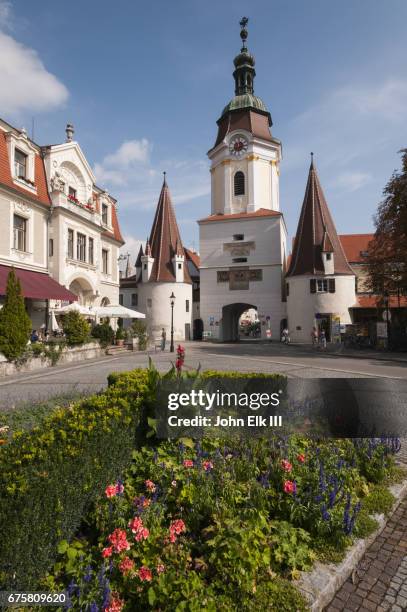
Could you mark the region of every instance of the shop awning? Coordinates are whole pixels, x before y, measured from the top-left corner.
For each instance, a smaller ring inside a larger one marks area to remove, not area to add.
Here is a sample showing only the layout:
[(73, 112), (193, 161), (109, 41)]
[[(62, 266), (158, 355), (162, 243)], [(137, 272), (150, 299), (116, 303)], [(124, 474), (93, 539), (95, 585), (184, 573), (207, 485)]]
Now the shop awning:
[[(14, 270), (21, 283), (23, 297), (40, 300), (51, 299), (73, 302), (78, 299), (76, 295), (71, 292), (54, 280), (48, 274), (21, 269), (15, 267)], [(5, 295), (8, 275), (11, 269), (9, 266), (0, 265), (0, 295)]]

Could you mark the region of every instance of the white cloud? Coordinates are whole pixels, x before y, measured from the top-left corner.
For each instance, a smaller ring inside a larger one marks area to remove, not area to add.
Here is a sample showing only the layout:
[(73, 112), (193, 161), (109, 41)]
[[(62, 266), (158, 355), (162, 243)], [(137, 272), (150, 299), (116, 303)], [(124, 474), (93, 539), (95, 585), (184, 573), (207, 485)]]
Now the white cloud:
[(167, 181), (169, 185), (174, 206), (187, 203), (210, 193), (210, 181), (208, 169), (208, 164), (201, 160), (185, 159), (172, 159), (152, 160), (153, 144), (147, 139), (124, 141), (113, 153), (106, 155), (102, 161), (95, 164), (94, 169), (98, 184), (102, 186), (108, 186), (118, 200), (121, 209), (144, 211), (151, 210), (156, 207), (163, 179), (162, 171), (167, 171)]
[(145, 137), (140, 140), (124, 141), (117, 150), (111, 154), (107, 155), (101, 162), (95, 164), (94, 170), (97, 180), (100, 184), (107, 183), (114, 185), (125, 185), (129, 183), (133, 174), (133, 170), (136, 172), (147, 171), (147, 175), (152, 176), (152, 170), (144, 167), (149, 164), (152, 145)]
[(6, 1), (0, 1), (0, 29), (7, 28), (11, 28), (11, 3)]
[(371, 182), (373, 178), (371, 174), (362, 172), (346, 172), (341, 174), (333, 181), (332, 186), (340, 189), (347, 192), (352, 192), (356, 191)]
[[(68, 99), (68, 90), (54, 75), (48, 72), (35, 50), (29, 48), (20, 43), (10, 36), (0, 31), (0, 106), (2, 113), (15, 115), (22, 111), (28, 110), (34, 112), (46, 111), (59, 106)], [(4, 26), (9, 22), (10, 10), (8, 4), (2, 3), (0, 7), (0, 24)]]
[(339, 105), (346, 111), (354, 112), (361, 116), (366, 116), (377, 115), (383, 118), (394, 120), (398, 120), (403, 117), (406, 117), (407, 95), (407, 82), (400, 79), (392, 78), (380, 83), (368, 86), (364, 88), (350, 86), (337, 90), (333, 95)]
[[(132, 273), (135, 273), (134, 265), (138, 255), (139, 251), (141, 245), (145, 246), (145, 239), (143, 240), (131, 235), (125, 235), (124, 238), (125, 244), (120, 250), (121, 254), (127, 257), (127, 254), (130, 253), (130, 262)], [(127, 259), (126, 259), (119, 262), (120, 270), (125, 271), (127, 263)]]

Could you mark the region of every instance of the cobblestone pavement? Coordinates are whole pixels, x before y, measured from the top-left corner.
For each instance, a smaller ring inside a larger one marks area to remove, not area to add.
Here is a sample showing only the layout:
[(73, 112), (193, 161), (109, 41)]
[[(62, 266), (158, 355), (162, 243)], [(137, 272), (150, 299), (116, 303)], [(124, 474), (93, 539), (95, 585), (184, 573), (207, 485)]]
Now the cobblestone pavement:
[(360, 562), (357, 569), (339, 590), (329, 606), (325, 608), (325, 612), (366, 612), (370, 611), (385, 612), (402, 612), (407, 610), (407, 499), (404, 499), (399, 506), (381, 533), (372, 544)]

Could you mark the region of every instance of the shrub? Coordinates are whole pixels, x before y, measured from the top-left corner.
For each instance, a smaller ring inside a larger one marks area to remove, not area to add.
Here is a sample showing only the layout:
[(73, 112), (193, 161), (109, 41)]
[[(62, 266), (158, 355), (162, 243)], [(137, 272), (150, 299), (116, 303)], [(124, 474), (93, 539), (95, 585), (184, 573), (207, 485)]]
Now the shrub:
[(1, 447), (0, 458), (0, 523), (2, 527), (2, 535), (0, 539), (0, 583), (6, 588), (33, 589), (46, 572), (55, 557), (58, 541), (72, 537), (91, 504), (105, 487), (107, 482), (118, 478), (129, 462), (135, 445), (135, 434), (139, 418), (139, 410), (145, 390), (146, 372), (133, 372), (133, 393), (125, 398), (112, 387), (105, 392), (73, 404), (67, 408), (57, 408), (38, 425), (29, 431), (16, 431), (8, 443)]
[(148, 337), (146, 327), (146, 325), (144, 321), (140, 319), (136, 319), (132, 324), (131, 329), (134, 337), (138, 338), (138, 346), (139, 350), (146, 350), (147, 346)]
[(65, 314), (63, 318), (63, 328), (68, 345), (72, 345), (83, 344), (89, 336), (90, 326), (83, 316), (77, 312), (73, 311)]
[(363, 507), (369, 514), (382, 513), (386, 515), (390, 512), (392, 508), (395, 501), (395, 498), (389, 490), (385, 486), (375, 485), (372, 489), (367, 496), (363, 499)]
[(29, 339), (32, 326), (31, 321), (26, 311), (20, 283), (12, 267), (8, 275), (5, 300), (4, 306), (0, 311), (0, 352), (10, 361), (14, 361), (23, 355)]
[(119, 326), (116, 331), (115, 338), (116, 336), (116, 340), (121, 340), (125, 339), (125, 334), (123, 328), (120, 326)]
[(114, 331), (108, 322), (103, 322), (102, 324), (98, 324), (93, 327), (91, 333), (93, 337), (99, 339), (101, 346), (105, 347), (110, 345), (113, 343), (115, 335)]

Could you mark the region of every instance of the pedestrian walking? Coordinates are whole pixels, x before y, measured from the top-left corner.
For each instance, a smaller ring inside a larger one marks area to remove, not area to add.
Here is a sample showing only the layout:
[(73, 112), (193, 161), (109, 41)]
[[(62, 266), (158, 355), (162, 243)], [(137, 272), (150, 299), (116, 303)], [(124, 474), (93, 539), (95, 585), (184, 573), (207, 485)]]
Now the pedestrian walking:
[(311, 341), (313, 346), (317, 346), (318, 342), (318, 331), (316, 327), (314, 326), (311, 331)]
[(290, 342), (289, 330), (286, 326), (282, 331), (282, 337), (281, 339), (282, 343), (289, 344)]
[(164, 328), (162, 328), (161, 339), (161, 350), (164, 351), (165, 351), (166, 343), (166, 332)]
[(326, 334), (324, 329), (322, 329), (320, 333), (320, 342), (321, 348), (325, 350), (327, 346), (326, 335)]

